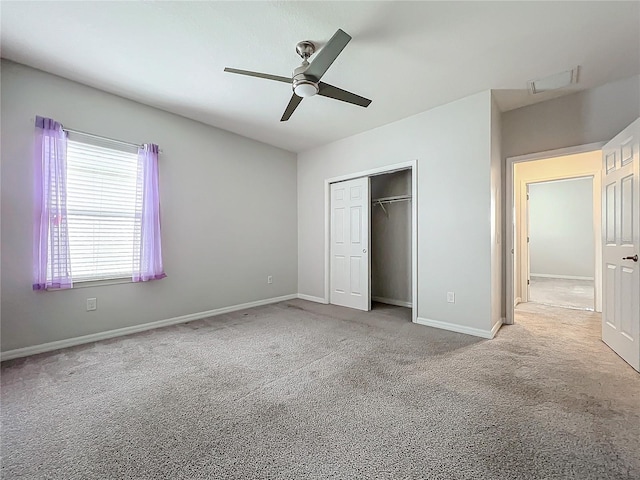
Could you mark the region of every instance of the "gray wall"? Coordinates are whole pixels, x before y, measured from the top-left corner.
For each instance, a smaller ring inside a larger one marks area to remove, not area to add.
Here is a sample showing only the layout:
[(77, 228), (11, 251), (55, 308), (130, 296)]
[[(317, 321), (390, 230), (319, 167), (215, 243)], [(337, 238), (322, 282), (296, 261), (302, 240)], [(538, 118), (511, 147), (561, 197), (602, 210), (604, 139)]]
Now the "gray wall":
[[(371, 279), (372, 297), (380, 297), (402, 302), (412, 302), (411, 275), (411, 201), (403, 201), (384, 205), (387, 215), (379, 205), (372, 205), (371, 222)], [(405, 170), (398, 172), (371, 177), (371, 199), (385, 197), (411, 194), (411, 170)]]
[[(492, 203), (490, 183), (491, 144), (491, 92), (485, 91), (399, 121), (298, 154), (298, 242), (299, 293), (324, 298), (325, 220), (325, 201), (324, 180), (417, 159), (417, 171), (418, 247), (418, 317), (468, 329), (476, 329), (486, 334), (491, 328), (491, 229), (489, 221)], [(456, 292), (456, 303), (446, 303), (447, 291)]]
[(544, 275), (594, 278), (594, 272), (593, 187), (592, 178), (577, 179), (529, 184), (529, 196), (530, 275)]
[(640, 116), (640, 75), (627, 79), (611, 83), (595, 88), (503, 113), (502, 126), (502, 153), (504, 158), (609, 140)]
[[(297, 292), (297, 253), (296, 158), (294, 154), (14, 63), (2, 61), (1, 124), (2, 143), (1, 188), (1, 268), (2, 349), (7, 350), (120, 328)], [(72, 128), (133, 142), (155, 142), (165, 151), (160, 158), (160, 183), (164, 263), (168, 278), (156, 282), (77, 288), (68, 291), (32, 292), (32, 266), (33, 168), (32, 154), (35, 115), (49, 116)], [(97, 297), (98, 311), (85, 312), (87, 297)], [(273, 275), (274, 283), (267, 285), (266, 275)]]

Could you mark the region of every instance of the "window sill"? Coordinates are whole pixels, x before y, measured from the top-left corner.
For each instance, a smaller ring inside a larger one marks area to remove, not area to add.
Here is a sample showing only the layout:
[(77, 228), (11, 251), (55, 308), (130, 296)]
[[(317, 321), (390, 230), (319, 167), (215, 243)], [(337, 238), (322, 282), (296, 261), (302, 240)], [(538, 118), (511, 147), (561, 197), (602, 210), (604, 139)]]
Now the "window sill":
[(133, 283), (131, 277), (124, 277), (122, 278), (118, 278), (99, 280), (95, 280), (77, 281), (73, 283), (73, 288), (81, 288), (103, 286), (119, 284)]
[(72, 289), (60, 288), (54, 288), (46, 289), (46, 291), (66, 291), (81, 288), (104, 286), (120, 284), (134, 283), (130, 277), (122, 277), (124, 278), (119, 278), (100, 280), (96, 280), (74, 281)]

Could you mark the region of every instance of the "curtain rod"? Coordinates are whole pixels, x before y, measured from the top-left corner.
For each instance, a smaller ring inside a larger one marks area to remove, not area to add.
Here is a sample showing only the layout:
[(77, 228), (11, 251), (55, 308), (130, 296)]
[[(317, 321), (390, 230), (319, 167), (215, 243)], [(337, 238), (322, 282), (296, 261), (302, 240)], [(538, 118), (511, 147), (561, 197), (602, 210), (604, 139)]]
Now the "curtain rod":
[[(73, 133), (90, 137), (102, 140), (106, 140), (111, 142), (138, 148), (144, 148), (144, 144), (138, 144), (124, 141), (104, 136), (94, 134), (86, 132), (65, 127), (61, 125), (63, 131), (69, 133)], [(159, 149), (158, 152), (159, 154), (163, 153), (163, 149)], [(31, 121), (34, 121), (34, 118), (31, 118)]]
[(119, 140), (103, 136), (81, 131), (68, 128), (63, 126), (62, 130), (68, 133), (73, 133), (107, 141), (124, 145), (131, 146), (143, 149), (144, 145), (138, 144), (133, 143)]
[[(128, 142), (90, 133), (68, 128), (62, 126), (62, 130), (68, 133), (73, 133), (90, 137), (111, 142), (134, 147), (139, 148), (144, 148), (144, 144), (139, 144)], [(161, 154), (163, 153), (163, 149), (159, 149), (157, 153)]]

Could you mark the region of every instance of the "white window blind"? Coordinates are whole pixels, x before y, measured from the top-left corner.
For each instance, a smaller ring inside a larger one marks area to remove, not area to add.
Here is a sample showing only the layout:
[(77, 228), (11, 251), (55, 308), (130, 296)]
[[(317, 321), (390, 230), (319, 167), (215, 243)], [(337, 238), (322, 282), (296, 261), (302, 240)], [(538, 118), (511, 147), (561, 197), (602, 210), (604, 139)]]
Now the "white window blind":
[(141, 220), (142, 192), (137, 190), (137, 152), (122, 150), (95, 144), (82, 142), (69, 139), (67, 147), (67, 207), (72, 278), (74, 282), (101, 280), (130, 277), (133, 270), (134, 242), (139, 237)]

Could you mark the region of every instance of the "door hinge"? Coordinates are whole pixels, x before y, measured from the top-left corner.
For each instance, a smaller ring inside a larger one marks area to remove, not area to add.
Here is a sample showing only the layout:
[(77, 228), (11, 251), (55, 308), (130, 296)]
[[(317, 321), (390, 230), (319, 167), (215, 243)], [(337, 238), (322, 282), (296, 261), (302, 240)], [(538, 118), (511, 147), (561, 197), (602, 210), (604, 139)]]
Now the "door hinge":
[(529, 200), (530, 196), (529, 198), (529, 194), (527, 194), (526, 199)]
[(530, 285), (530, 281), (529, 278), (527, 281), (527, 285)]
[(530, 237), (527, 237), (527, 243), (530, 243)]

